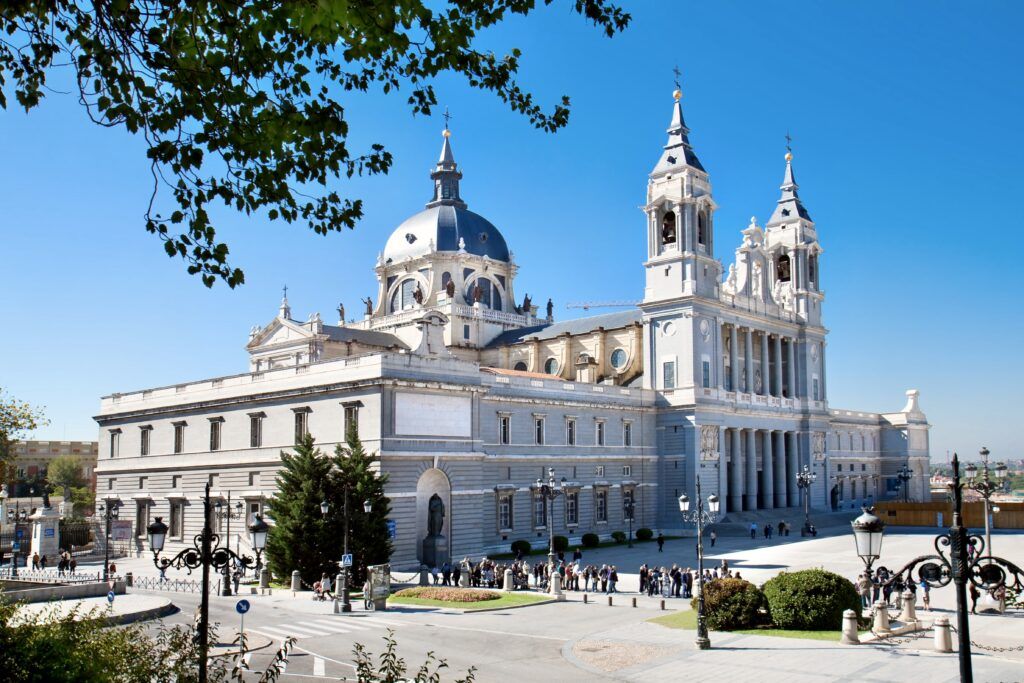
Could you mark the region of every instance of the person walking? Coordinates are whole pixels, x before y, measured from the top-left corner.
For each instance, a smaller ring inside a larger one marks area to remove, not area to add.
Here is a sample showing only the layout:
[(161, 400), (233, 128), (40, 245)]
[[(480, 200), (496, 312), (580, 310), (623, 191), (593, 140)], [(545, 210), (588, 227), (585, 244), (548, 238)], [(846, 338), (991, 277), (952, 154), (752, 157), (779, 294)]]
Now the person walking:
[(457, 587), (457, 586), (461, 585), (459, 583), (461, 576), (461, 563), (456, 563), (451, 567), (453, 585)]
[(972, 583), (969, 584), (969, 590), (971, 602), (971, 614), (977, 614), (976, 610), (978, 601), (981, 596), (980, 592), (976, 586)]
[(660, 530), (657, 538), (658, 552), (663, 552), (664, 542), (665, 544), (665, 538), (662, 532)]
[(758, 528), (756, 522), (751, 522), (749, 529), (750, 536), (751, 540), (756, 540), (756, 537)]
[(37, 552), (33, 553), (32, 560), (32, 568), (34, 571), (40, 569), (40, 558)]
[(717, 539), (717, 533), (713, 530), (711, 530), (709, 534), (710, 546), (710, 547), (714, 547)]
[(618, 576), (616, 567), (612, 565), (609, 571), (609, 593), (616, 593), (616, 585), (618, 581)]
[(930, 601), (930, 586), (926, 581), (922, 579), (920, 585), (922, 592), (922, 599), (923, 605), (925, 610), (931, 612)]
[(446, 560), (443, 564), (441, 569), (442, 573), (442, 586), (451, 586), (451, 564)]

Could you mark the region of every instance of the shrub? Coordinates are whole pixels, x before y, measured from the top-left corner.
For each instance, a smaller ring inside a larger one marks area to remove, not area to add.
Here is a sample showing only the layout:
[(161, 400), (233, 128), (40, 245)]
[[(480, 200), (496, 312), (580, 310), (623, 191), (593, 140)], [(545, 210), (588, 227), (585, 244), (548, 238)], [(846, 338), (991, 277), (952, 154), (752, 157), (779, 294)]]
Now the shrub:
[(794, 572), (782, 572), (765, 583), (763, 589), (773, 623), (779, 628), (798, 630), (841, 630), (844, 612), (848, 608), (860, 616), (860, 601), (853, 583), (840, 575), (821, 569), (811, 569)]
[(622, 531), (614, 531), (611, 535), (614, 541), (618, 543), (622, 543), (626, 541), (626, 533)]
[(641, 528), (636, 530), (636, 537), (638, 540), (645, 541), (651, 540), (653, 538), (654, 534), (652, 530), (648, 528)]
[(493, 591), (448, 587), (418, 586), (397, 591), (394, 595), (398, 597), (403, 597), (454, 602), (471, 603), (499, 599), (502, 595)]
[(528, 555), (531, 551), (531, 544), (526, 540), (521, 539), (512, 542), (511, 547), (512, 552), (515, 554), (521, 551), (523, 555)]
[[(704, 593), (705, 611), (708, 628), (726, 631), (754, 628), (763, 621), (762, 610), (768, 607), (763, 593), (753, 584), (741, 579), (727, 578), (714, 580), (704, 584)], [(691, 602), (692, 609), (697, 609), (698, 598), (694, 597)]]
[(554, 548), (556, 552), (561, 552), (567, 550), (569, 546), (568, 538), (564, 536), (556, 535), (554, 538)]
[(581, 541), (583, 546), (589, 548), (597, 548), (600, 544), (600, 540), (598, 535), (594, 533), (585, 533), (582, 537)]

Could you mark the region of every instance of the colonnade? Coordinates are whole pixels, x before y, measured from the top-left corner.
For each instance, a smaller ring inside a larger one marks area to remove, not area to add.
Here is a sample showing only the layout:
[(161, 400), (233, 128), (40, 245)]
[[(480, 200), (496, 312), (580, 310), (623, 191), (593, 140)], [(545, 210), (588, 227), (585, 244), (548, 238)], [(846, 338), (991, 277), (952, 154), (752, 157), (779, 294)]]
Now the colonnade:
[[(769, 396), (792, 398), (797, 395), (796, 368), (796, 339), (725, 322), (722, 326), (722, 338), (729, 349), (723, 358), (719, 386), (725, 390)], [(740, 343), (742, 339), (742, 364), (740, 358)]]
[(722, 490), (726, 492), (725, 508), (728, 512), (789, 507), (800, 505), (800, 494), (796, 482), (798, 467), (797, 433), (790, 431), (737, 428), (725, 427), (724, 443), (723, 484)]

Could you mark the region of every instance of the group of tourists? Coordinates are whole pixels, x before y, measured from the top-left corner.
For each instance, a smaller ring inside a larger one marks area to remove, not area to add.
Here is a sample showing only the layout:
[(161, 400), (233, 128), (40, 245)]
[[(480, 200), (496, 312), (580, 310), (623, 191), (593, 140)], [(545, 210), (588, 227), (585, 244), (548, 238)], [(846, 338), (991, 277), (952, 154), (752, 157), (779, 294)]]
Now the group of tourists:
[[(762, 533), (765, 540), (771, 540), (777, 531), (778, 537), (789, 536), (791, 528), (789, 523), (784, 520), (780, 520), (775, 528), (771, 523), (767, 523), (761, 529), (756, 522), (751, 522), (749, 528), (749, 533), (752, 540), (756, 539), (759, 532)], [(816, 535), (816, 529), (813, 534)]]
[(915, 603), (918, 588), (922, 591), (923, 608), (930, 612), (930, 586), (926, 581), (922, 580), (918, 583), (900, 574), (894, 575), (886, 566), (881, 566), (872, 573), (864, 572), (859, 576), (855, 585), (861, 600), (863, 608), (868, 608), (881, 600), (896, 609), (901, 609), (903, 604), (903, 593), (909, 591)]

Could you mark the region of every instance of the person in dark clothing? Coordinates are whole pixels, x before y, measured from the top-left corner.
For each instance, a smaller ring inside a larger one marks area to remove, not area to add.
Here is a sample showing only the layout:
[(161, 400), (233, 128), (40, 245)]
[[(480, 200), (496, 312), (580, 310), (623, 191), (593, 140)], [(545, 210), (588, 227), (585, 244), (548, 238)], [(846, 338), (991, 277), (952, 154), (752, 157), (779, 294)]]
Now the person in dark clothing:
[(971, 602), (971, 613), (976, 614), (977, 603), (981, 596), (980, 592), (976, 586), (972, 583), (969, 583), (969, 590)]
[(663, 548), (665, 541), (665, 537), (660, 531), (657, 539), (658, 551), (663, 553)]

